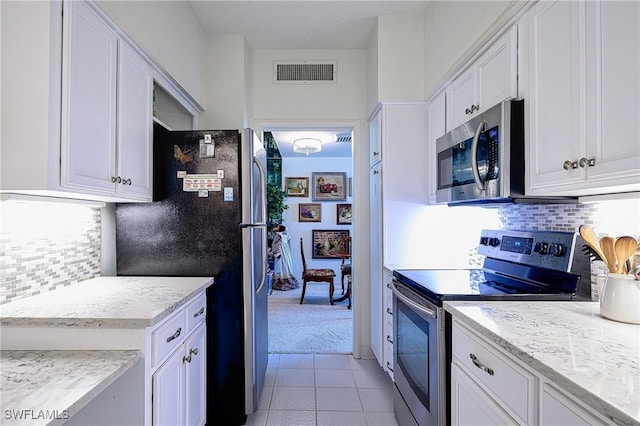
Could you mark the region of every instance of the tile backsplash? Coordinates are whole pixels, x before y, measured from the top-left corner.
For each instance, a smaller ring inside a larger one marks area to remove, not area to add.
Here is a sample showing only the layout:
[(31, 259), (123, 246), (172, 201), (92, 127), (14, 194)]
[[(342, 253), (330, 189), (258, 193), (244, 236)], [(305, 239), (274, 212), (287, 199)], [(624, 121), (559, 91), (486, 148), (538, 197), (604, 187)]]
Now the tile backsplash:
[(67, 286), (100, 275), (101, 247), (101, 216), (99, 208), (78, 205), (20, 201), (1, 201), (0, 206), (0, 304), (46, 292), (62, 286)]

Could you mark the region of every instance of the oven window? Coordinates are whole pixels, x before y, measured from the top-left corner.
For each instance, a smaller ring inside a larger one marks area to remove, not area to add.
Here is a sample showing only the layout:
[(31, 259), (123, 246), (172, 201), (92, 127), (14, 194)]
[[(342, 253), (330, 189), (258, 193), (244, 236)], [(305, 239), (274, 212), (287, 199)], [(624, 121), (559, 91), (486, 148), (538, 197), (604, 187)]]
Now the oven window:
[(412, 389), (428, 411), (430, 410), (429, 387), (429, 323), (419, 315), (398, 300), (397, 307), (397, 335), (394, 344), (397, 345), (397, 358), (396, 360)]

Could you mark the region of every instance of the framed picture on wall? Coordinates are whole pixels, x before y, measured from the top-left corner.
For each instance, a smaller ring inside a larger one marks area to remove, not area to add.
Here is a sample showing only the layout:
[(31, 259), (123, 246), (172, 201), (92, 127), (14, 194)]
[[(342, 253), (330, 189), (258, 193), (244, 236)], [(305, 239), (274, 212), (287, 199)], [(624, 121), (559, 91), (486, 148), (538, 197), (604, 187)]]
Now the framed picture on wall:
[(316, 259), (341, 259), (340, 254), (344, 252), (344, 238), (349, 236), (349, 230), (312, 230), (312, 236), (313, 248), (312, 257)]
[(299, 222), (321, 222), (322, 220), (321, 214), (322, 210), (322, 205), (319, 203), (299, 203)]
[(285, 177), (285, 190), (288, 197), (309, 197), (309, 177)]
[(340, 225), (342, 224), (347, 225), (352, 225), (352, 204), (337, 204), (337, 224)]
[(346, 173), (342, 172), (312, 172), (312, 179), (313, 188), (312, 199), (314, 201), (346, 201)]

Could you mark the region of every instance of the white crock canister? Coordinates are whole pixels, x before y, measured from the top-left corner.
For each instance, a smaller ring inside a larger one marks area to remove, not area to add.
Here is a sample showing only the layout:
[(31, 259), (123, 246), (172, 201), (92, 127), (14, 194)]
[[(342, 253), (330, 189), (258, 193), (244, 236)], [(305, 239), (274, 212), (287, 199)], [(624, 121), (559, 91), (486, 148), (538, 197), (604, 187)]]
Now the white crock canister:
[(600, 314), (609, 319), (627, 323), (640, 324), (640, 281), (635, 279), (633, 275), (613, 274), (609, 273), (606, 278), (602, 289), (602, 293), (600, 299)]

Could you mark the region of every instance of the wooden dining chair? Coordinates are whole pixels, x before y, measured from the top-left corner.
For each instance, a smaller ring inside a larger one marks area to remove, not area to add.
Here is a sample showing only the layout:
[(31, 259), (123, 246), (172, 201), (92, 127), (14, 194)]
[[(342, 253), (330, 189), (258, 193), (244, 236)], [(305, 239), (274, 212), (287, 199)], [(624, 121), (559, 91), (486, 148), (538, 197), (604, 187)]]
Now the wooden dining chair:
[(351, 260), (352, 255), (351, 250), (351, 245), (352, 241), (350, 236), (340, 238), (338, 248), (340, 252), (336, 254), (341, 258), (340, 271), (341, 269), (341, 288), (342, 294), (345, 294), (345, 290), (344, 281), (345, 277), (350, 277), (352, 269)]
[(304, 298), (306, 290), (307, 282), (325, 282), (329, 283), (329, 296), (330, 304), (334, 305), (333, 295), (334, 293), (334, 278), (336, 275), (334, 271), (328, 268), (320, 269), (308, 269), (306, 263), (303, 245), (303, 238), (300, 238), (300, 249), (303, 269), (302, 276), (303, 286), (300, 304), (304, 303)]

